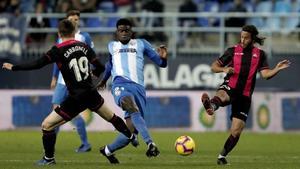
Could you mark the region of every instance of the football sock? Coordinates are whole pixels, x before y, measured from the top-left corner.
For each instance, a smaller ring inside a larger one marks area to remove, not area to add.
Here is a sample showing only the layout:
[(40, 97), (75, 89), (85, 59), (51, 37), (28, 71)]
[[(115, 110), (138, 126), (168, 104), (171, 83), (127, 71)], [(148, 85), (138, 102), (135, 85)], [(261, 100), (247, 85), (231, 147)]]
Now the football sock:
[(48, 161), (54, 160), (54, 156), (53, 158), (49, 158), (45, 156), (43, 158)]
[(81, 141), (83, 145), (89, 145), (87, 137), (87, 133), (86, 130), (85, 123), (84, 119), (79, 115), (77, 117), (73, 119), (73, 121), (76, 127), (77, 131), (78, 135), (79, 134)]
[(108, 145), (107, 147), (106, 145), (104, 150), (106, 155), (108, 156), (112, 155), (112, 153), (110, 149), (109, 150)]
[(113, 124), (113, 125), (116, 129), (117, 130), (122, 133), (128, 138), (131, 138), (132, 136), (132, 134), (125, 123), (124, 122), (119, 116), (117, 116), (114, 114), (112, 118), (109, 122)]
[(221, 106), (222, 105), (222, 101), (218, 96), (214, 96), (211, 100), (211, 104), (213, 108), (214, 111), (218, 109), (220, 105)]
[(131, 119), (134, 126), (141, 135), (144, 141), (147, 145), (152, 142), (152, 140), (149, 133), (148, 129), (145, 122), (143, 118), (139, 112), (133, 112), (135, 113), (131, 113)]
[(225, 156), (222, 156), (220, 153), (218, 156), (218, 159), (223, 158), (225, 158)]
[(42, 130), (43, 134), (42, 138), (43, 142), (44, 152), (45, 150), (45, 157), (50, 159), (54, 157), (55, 145), (56, 139), (56, 135), (55, 130), (48, 131), (44, 130)]
[(231, 135), (230, 135), (224, 145), (224, 147), (220, 154), (220, 155), (225, 157), (225, 155), (226, 157), (228, 153), (234, 148), (237, 143), (239, 139), (239, 136), (235, 137)]
[(58, 134), (59, 130), (60, 132), (60, 127), (58, 126), (59, 127), (55, 127), (55, 129), (54, 129), (56, 134)]
[(127, 137), (122, 134), (119, 134), (117, 138), (114, 141), (114, 142), (106, 146), (110, 151), (112, 153), (119, 149), (120, 149), (126, 146), (130, 143), (130, 141)]

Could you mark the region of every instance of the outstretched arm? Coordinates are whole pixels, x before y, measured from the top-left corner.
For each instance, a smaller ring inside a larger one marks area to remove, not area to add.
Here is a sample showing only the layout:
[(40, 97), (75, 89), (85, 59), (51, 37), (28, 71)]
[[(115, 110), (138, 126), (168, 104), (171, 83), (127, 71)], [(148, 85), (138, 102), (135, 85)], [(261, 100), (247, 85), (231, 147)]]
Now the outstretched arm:
[(261, 74), (263, 78), (268, 80), (269, 79), (270, 79), (275, 76), (278, 72), (289, 67), (291, 63), (289, 60), (283, 60), (279, 62), (278, 63), (275, 67), (276, 68), (270, 69), (264, 69), (260, 71)]
[(3, 63), (2, 68), (5, 69), (14, 71), (25, 70), (30, 70), (39, 69), (48, 64), (52, 62), (50, 60), (46, 55), (34, 61), (27, 63), (16, 65), (14, 65), (10, 63)]
[(167, 59), (167, 53), (168, 55), (167, 49), (165, 45), (159, 45), (161, 46), (157, 48), (157, 51), (161, 59)]
[(12, 70), (12, 68), (14, 65), (10, 63), (3, 63), (2, 68), (2, 69), (11, 70)]
[(167, 67), (167, 50), (166, 46), (162, 45), (161, 46), (157, 48), (157, 51), (153, 50), (153, 49), (149, 42), (145, 40), (143, 40), (143, 41), (145, 48), (144, 53), (155, 63), (161, 67)]

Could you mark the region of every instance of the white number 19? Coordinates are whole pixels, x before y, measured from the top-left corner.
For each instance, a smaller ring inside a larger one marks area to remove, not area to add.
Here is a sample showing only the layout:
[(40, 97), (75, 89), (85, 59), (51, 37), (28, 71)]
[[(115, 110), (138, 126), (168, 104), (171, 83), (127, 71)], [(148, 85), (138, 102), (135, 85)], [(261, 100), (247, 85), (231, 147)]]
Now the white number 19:
[(88, 60), (85, 56), (78, 58), (78, 63), (76, 58), (73, 58), (69, 63), (69, 68), (72, 69), (73, 69), (76, 79), (78, 82), (82, 81), (82, 78), (81, 73), (85, 74), (84, 75), (83, 80), (85, 80), (89, 75), (88, 69), (89, 70), (88, 64)]

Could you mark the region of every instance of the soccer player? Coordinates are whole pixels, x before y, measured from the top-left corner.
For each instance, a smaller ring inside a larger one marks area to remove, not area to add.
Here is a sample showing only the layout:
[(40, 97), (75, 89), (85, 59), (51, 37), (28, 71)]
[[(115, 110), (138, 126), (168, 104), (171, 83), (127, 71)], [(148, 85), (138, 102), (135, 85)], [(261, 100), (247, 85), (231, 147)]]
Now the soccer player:
[[(54, 64), (53, 70), (53, 74), (51, 84), (51, 89), (55, 88), (54, 93), (52, 99), (53, 109), (54, 109), (63, 102), (66, 98), (68, 94), (68, 91), (64, 80), (61, 73), (58, 68), (56, 64)], [(77, 40), (85, 43), (93, 49), (94, 45), (89, 34), (85, 32), (80, 32), (79, 27), (80, 16), (80, 12), (77, 10), (71, 10), (67, 13), (66, 18), (71, 21), (75, 24), (75, 40)], [(87, 152), (91, 150), (91, 146), (89, 142), (88, 143), (86, 128), (84, 119), (79, 115), (72, 120), (72, 121), (76, 127), (78, 135), (79, 133), (81, 144), (75, 151), (78, 152)], [(58, 39), (58, 43), (61, 43), (62, 39)], [(84, 111), (89, 111), (88, 109)]]
[(114, 114), (109, 108), (93, 84), (91, 76), (92, 76), (90, 63), (96, 67), (92, 71), (95, 76), (98, 76), (106, 69), (98, 60), (94, 51), (87, 45), (74, 39), (75, 35), (75, 28), (72, 22), (66, 19), (59, 22), (58, 31), (59, 36), (62, 40), (62, 43), (55, 45), (42, 57), (32, 62), (16, 65), (9, 63), (4, 63), (1, 68), (14, 71), (38, 69), (48, 64), (55, 62), (60, 70), (68, 88), (69, 94), (65, 100), (46, 117), (42, 123), (42, 134), (43, 132), (42, 140), (44, 148), (44, 157), (36, 163), (39, 165), (48, 165), (55, 164), (54, 154), (56, 138), (55, 128), (69, 121), (78, 115), (79, 113), (88, 108), (96, 113), (104, 119), (112, 124), (116, 129), (124, 134), (128, 138), (134, 141), (135, 137), (130, 131), (122, 119)]
[[(125, 119), (127, 124), (131, 130), (131, 132), (140, 133), (144, 141), (148, 147), (146, 154), (149, 157), (155, 157), (160, 153), (157, 147), (153, 141), (143, 118), (143, 114), (145, 113), (146, 100), (146, 96), (144, 84), (144, 54), (160, 67), (167, 67), (167, 50), (165, 46), (158, 47), (157, 52), (152, 48), (149, 42), (143, 39), (133, 39), (132, 23), (128, 19), (122, 18), (117, 21), (116, 26), (116, 34), (117, 40), (109, 43), (108, 48), (110, 54), (110, 58), (106, 66), (105, 74), (98, 86), (100, 88), (104, 88), (109, 77), (112, 76), (112, 94), (117, 105), (125, 111)], [(116, 150), (120, 149), (128, 145), (130, 141), (124, 135), (120, 134), (113, 143), (100, 148), (100, 152), (108, 159), (110, 163), (119, 163), (118, 159), (113, 154)], [(134, 146), (137, 146), (137, 142), (132, 142)]]
[(245, 126), (251, 103), (251, 97), (255, 86), (256, 74), (259, 71), (261, 75), (264, 79), (269, 79), (275, 76), (280, 71), (290, 66), (290, 60), (285, 60), (281, 61), (272, 69), (269, 68), (266, 53), (261, 49), (255, 46), (256, 42), (262, 46), (265, 38), (258, 36), (259, 33), (256, 27), (252, 25), (245, 25), (242, 29), (240, 36), (240, 42), (233, 47), (228, 48), (222, 56), (212, 63), (211, 70), (216, 73), (220, 73), (223, 72), (227, 74), (222, 85), (221, 84), (215, 95), (211, 100), (206, 92), (202, 96), (202, 102), (208, 114), (211, 115), (221, 106), (226, 106), (231, 104), (232, 106), (231, 118), (232, 122), (230, 131), (230, 135), (226, 141), (222, 150), (217, 159), (217, 164), (222, 165), (226, 165), (227, 163), (226, 157), (231, 150), (235, 147)]

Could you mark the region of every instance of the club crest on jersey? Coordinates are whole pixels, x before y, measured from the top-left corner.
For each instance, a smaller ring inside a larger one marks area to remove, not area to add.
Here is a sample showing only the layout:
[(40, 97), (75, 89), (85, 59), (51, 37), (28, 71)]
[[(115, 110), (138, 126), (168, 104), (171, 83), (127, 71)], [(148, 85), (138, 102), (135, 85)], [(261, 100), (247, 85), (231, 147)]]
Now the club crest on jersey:
[(117, 96), (119, 96), (124, 89), (124, 87), (117, 87), (115, 88), (114, 89), (114, 94)]

